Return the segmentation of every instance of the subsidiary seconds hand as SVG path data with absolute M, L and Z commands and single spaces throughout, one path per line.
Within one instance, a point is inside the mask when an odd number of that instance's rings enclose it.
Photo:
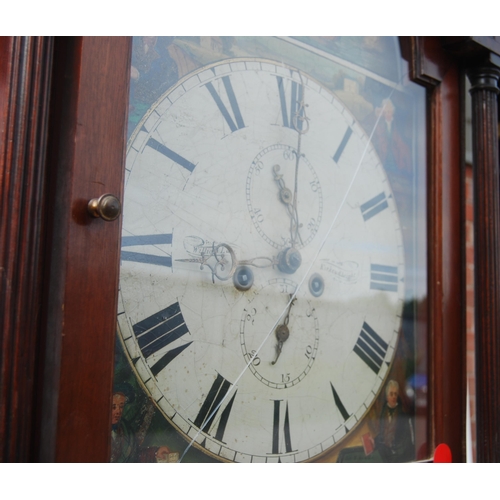
M 293 298 L 293 293 L 290 296 L 290 303 L 288 307 L 287 313 L 282 324 L 278 325 L 275 330 L 276 338 L 277 336 L 278 343 L 276 347 L 277 351 L 277 355 L 275 360 L 270 364 L 275 365 L 280 355 L 282 350 L 283 344 L 289 337 L 290 333 L 288 326 L 291 307 L 292 307 L 297 297 Z

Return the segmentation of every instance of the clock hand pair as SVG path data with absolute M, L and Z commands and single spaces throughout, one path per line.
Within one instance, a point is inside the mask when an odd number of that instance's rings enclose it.
M 290 231 L 291 239 L 290 239 L 292 247 L 294 247 L 297 238 L 302 242 L 299 231 L 298 212 L 297 214 L 296 203 L 293 202 L 295 198 L 291 190 L 287 188 L 283 179 L 283 176 L 280 172 L 280 165 L 276 164 L 273 168 L 274 179 L 279 187 L 279 196 L 280 200 L 286 207 L 290 220 Z
M 302 80 L 302 76 L 299 72 L 301 83 L 299 87 L 300 94 L 297 109 L 292 118 L 292 124 L 298 135 L 297 148 L 295 152 L 296 159 L 295 163 L 294 182 L 294 188 L 293 192 L 285 186 L 283 175 L 279 173 L 280 169 L 280 165 L 274 165 L 273 168 L 274 179 L 280 188 L 279 195 L 281 202 L 286 206 L 290 219 L 290 236 L 291 248 L 295 248 L 298 243 L 304 244 L 299 231 L 301 226 L 299 222 L 297 203 L 298 193 L 298 178 L 300 159 L 303 155 L 301 151 L 301 142 L 302 136 L 309 131 L 309 119 L 306 115 L 305 109 L 307 106 L 304 100 L 304 88 Z
M 299 73 L 301 81 L 300 90 L 300 99 L 296 113 L 292 120 L 293 125 L 298 134 L 298 138 L 296 156 L 295 174 L 294 179 L 294 191 L 293 195 L 292 208 L 294 216 L 295 224 L 291 224 L 291 238 L 292 246 L 294 248 L 298 237 L 302 244 L 299 231 L 299 222 L 297 204 L 298 182 L 298 176 L 300 159 L 302 155 L 301 148 L 301 143 L 302 135 L 306 133 L 309 129 L 309 119 L 307 118 L 305 110 L 306 106 L 304 99 L 304 88 L 302 80 L 302 75 Z

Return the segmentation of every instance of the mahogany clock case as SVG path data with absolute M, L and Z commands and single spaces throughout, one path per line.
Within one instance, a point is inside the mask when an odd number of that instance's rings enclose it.
M 408 67 L 400 52 L 398 40 L 388 37 L 135 37 L 133 45 L 124 210 L 114 398 L 123 406 L 113 425 L 112 461 L 148 460 L 146 450 L 169 448 L 171 461 L 180 455 L 184 461 L 404 461 L 426 457 L 428 432 L 427 407 L 428 349 L 425 316 L 427 290 L 426 165 L 425 89 L 408 81 Z M 278 258 L 289 249 L 299 254 L 301 266 L 289 270 Z M 242 290 L 235 280 L 241 267 L 252 276 L 251 288 Z M 277 328 L 286 321 L 290 331 L 280 345 Z M 319 294 L 311 286 L 311 276 L 316 277 Z M 397 392 L 395 401 L 389 401 L 390 388 Z M 298 204 L 291 202 L 294 186 Z

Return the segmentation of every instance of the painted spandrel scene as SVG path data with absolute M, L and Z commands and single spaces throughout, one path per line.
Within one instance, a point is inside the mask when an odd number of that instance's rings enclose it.
M 427 459 L 426 194 L 425 91 L 410 81 L 397 37 L 133 37 L 120 301 L 112 409 L 111 462 L 403 462 Z M 228 197 L 237 207 L 241 199 L 251 221 L 247 232 L 261 241 L 250 258 L 242 253 L 250 246 L 224 229 L 207 229 L 211 222 L 196 223 L 196 196 L 222 200 L 222 189 L 202 173 L 211 171 L 221 177 L 242 178 L 243 192 Z M 219 154 L 200 144 L 197 135 L 176 135 L 188 125 L 187 117 L 194 117 L 197 133 L 221 122 L 221 145 L 233 140 L 250 160 L 224 173 Z M 176 193 L 166 212 L 148 212 L 139 201 L 138 179 L 146 179 L 153 198 L 162 182 Z M 376 193 L 342 179 L 350 149 L 359 151 L 360 161 L 349 168 L 365 168 Z M 276 218 L 289 217 L 283 227 L 292 234 L 277 240 L 272 234 L 277 223 L 258 212 L 276 192 Z M 277 112 L 267 131 L 251 132 L 275 101 Z M 318 144 L 327 151 L 332 165 L 324 166 L 307 148 Z M 324 113 L 338 116 L 328 133 L 314 128 Z M 283 299 L 266 324 L 258 315 L 277 299 Z M 267 104 L 245 104 L 258 84 L 263 86 L 255 95 Z M 259 339 L 263 328 L 269 339 L 269 362 Z M 226 321 L 217 318 L 217 304 L 229 304 Z M 311 406 L 307 400 L 320 384 L 316 397 L 326 402 Z M 342 222 L 342 211 L 350 209 L 359 219 Z M 342 364 L 342 376 L 328 369 L 330 364 Z M 383 240 L 396 242 L 386 253 L 380 246 Z M 249 410 L 252 401 L 261 397 L 261 409 Z M 299 211 L 304 199 L 309 204 L 307 218 Z M 176 200 L 189 193 L 189 203 L 176 206 Z M 363 245 L 363 259 L 349 248 Z M 285 369 L 288 358 L 293 347 L 299 352 Z M 201 344 L 219 344 L 203 351 L 193 346 Z M 241 444 L 240 433 L 248 434 L 249 445 Z M 148 163 L 155 153 L 162 167 Z M 142 208 L 127 216 L 127 205 Z M 361 193 L 358 200 L 351 200 L 350 190 Z M 269 181 L 262 181 L 269 162 Z M 217 299 L 208 298 L 217 285 Z M 195 273 L 203 273 L 203 281 L 198 282 Z M 228 214 L 239 218 L 238 208 Z M 229 360 L 240 355 L 240 364 Z M 364 236 L 365 225 L 372 236 Z

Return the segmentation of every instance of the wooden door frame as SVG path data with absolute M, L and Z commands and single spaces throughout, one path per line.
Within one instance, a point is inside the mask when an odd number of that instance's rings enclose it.
M 121 218 L 112 222 L 92 218 L 86 210 L 89 200 L 110 192 L 122 200 L 123 188 L 131 45 L 127 37 L 73 37 L 55 38 L 48 163 L 53 170 L 50 187 L 50 270 L 47 285 L 45 352 L 39 435 L 38 460 L 64 462 L 108 462 L 110 453 L 111 397 L 113 375 L 121 227 Z
M 450 446 L 454 462 L 463 462 L 466 456 L 465 440 L 466 382 L 465 347 L 466 329 L 465 302 L 465 182 L 464 151 L 461 145 L 462 128 L 461 97 L 462 74 L 457 59 L 442 47 L 439 37 L 408 37 L 406 42 L 411 55 L 411 79 L 427 87 L 428 143 L 428 315 L 430 359 L 429 374 L 430 407 L 429 416 L 431 423 L 429 439 L 430 451 L 442 442 Z

